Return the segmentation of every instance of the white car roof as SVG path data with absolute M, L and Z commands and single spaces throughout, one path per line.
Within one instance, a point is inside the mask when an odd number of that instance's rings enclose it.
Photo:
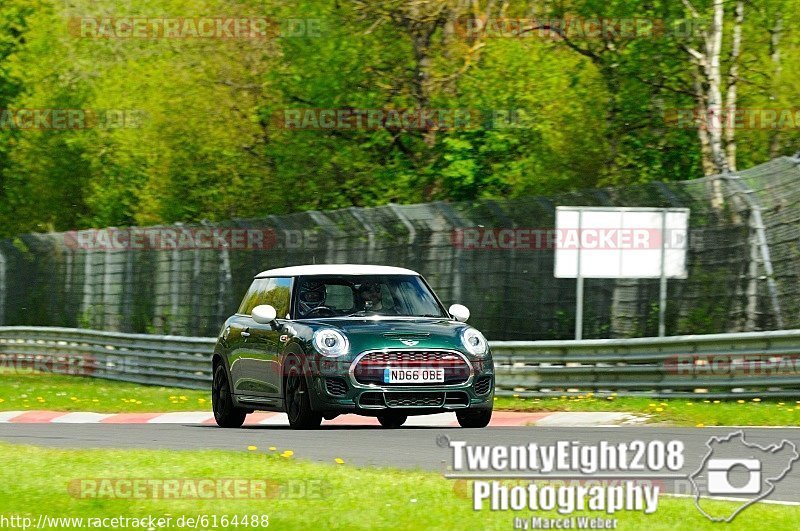
M 264 271 L 258 274 L 255 278 L 271 277 L 288 277 L 322 275 L 408 275 L 419 276 L 419 273 L 412 270 L 398 267 L 375 265 L 351 264 L 319 264 L 315 265 L 306 265 L 285 267 Z

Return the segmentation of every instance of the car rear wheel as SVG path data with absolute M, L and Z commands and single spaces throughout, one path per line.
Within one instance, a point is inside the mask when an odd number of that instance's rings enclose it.
M 385 428 L 399 428 L 405 423 L 407 419 L 407 415 L 395 414 L 390 414 L 386 415 L 381 415 L 377 417 L 380 424 Z
M 457 419 L 460 426 L 464 428 L 483 428 L 489 425 L 492 416 L 492 412 L 491 408 L 486 410 L 481 410 L 461 412 L 457 412 Z
M 295 429 L 311 429 L 319 427 L 323 416 L 314 412 L 311 407 L 306 380 L 306 379 L 297 367 L 297 364 L 289 364 L 290 368 L 287 376 L 285 388 L 285 401 L 287 414 L 290 426 Z
M 238 428 L 242 426 L 246 417 L 247 412 L 238 408 L 234 405 L 229 383 L 224 365 L 218 365 L 215 370 L 212 388 L 212 405 L 215 420 L 218 426 L 225 428 Z

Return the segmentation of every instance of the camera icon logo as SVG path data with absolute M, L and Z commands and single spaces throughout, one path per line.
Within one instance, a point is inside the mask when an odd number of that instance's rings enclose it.
M 794 465 L 800 458 L 796 445 L 791 441 L 784 439 L 777 443 L 764 446 L 746 441 L 742 431 L 738 431 L 723 437 L 713 436 L 705 443 L 708 450 L 697 470 L 689 476 L 694 492 L 694 502 L 699 511 L 710 520 L 717 522 L 730 522 L 743 510 L 757 502 L 770 496 L 775 490 L 777 485 L 792 469 Z M 708 503 L 708 499 L 721 496 L 734 503 L 733 505 L 721 506 Z
M 707 463 L 707 489 L 709 494 L 717 495 L 759 494 L 761 490 L 761 462 L 756 459 L 709 459 Z M 730 474 L 738 468 L 742 468 L 749 472 L 749 477 L 746 483 L 740 486 L 735 486 Z

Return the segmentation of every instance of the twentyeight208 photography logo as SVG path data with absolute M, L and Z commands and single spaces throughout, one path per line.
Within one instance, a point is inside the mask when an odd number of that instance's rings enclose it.
M 763 446 L 746 441 L 742 431 L 738 431 L 723 437 L 711 437 L 706 444 L 708 450 L 699 467 L 689 478 L 694 490 L 694 502 L 701 513 L 711 520 L 717 522 L 730 522 L 745 509 L 757 502 L 766 499 L 774 492 L 777 483 L 787 475 L 800 456 L 794 443 L 784 439 L 780 443 Z M 709 497 L 724 497 L 732 499 L 738 503 L 734 505 L 725 505 L 709 503 Z

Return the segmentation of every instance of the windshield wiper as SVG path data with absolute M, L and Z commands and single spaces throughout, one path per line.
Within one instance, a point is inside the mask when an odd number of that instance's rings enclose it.
M 347 315 L 344 317 L 364 316 L 366 316 L 370 314 L 367 310 L 360 310 L 353 313 Z M 376 312 L 371 312 L 371 313 L 375 313 Z
M 428 314 L 416 315 L 394 314 L 385 314 L 374 311 L 360 310 L 353 313 L 347 315 L 344 317 L 361 317 L 373 315 L 384 317 L 400 317 L 423 318 L 443 318 L 443 315 Z

